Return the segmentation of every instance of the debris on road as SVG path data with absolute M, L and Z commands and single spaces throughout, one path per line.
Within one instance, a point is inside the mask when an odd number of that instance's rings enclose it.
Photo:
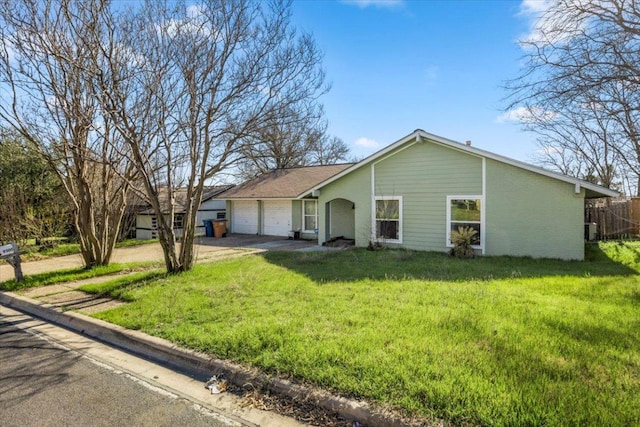
M 205 387 L 211 391 L 211 394 L 219 394 L 226 391 L 228 387 L 228 382 L 223 374 L 219 374 L 213 376 L 206 382 Z

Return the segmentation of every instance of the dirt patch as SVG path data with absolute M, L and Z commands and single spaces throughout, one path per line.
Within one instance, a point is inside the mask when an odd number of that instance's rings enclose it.
M 43 302 L 50 304 L 61 309 L 78 311 L 85 313 L 94 313 L 125 304 L 124 302 L 86 293 L 81 291 L 69 291 L 38 298 Z
M 343 237 L 338 237 L 330 240 L 324 243 L 323 246 L 329 247 L 340 248 L 345 248 L 354 247 L 355 245 L 355 240 L 353 239 L 347 239 Z

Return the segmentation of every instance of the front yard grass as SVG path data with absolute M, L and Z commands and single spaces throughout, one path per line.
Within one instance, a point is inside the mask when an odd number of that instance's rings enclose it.
M 96 315 L 101 319 L 164 338 L 185 346 L 360 398 L 364 398 L 414 415 L 444 419 L 455 424 L 508 425 L 640 425 L 640 243 L 610 243 L 588 246 L 586 262 L 571 262 L 504 257 L 457 260 L 442 254 L 405 251 L 273 252 L 195 266 L 192 271 L 175 276 L 139 277 L 130 284 L 126 280 L 91 287 L 93 292 L 111 293 L 133 303 Z
M 137 263 L 124 263 L 126 264 L 113 263 L 106 266 L 100 266 L 89 269 L 82 267 L 67 269 L 29 275 L 25 275 L 23 282 L 18 282 L 14 279 L 7 280 L 0 283 L 0 291 L 18 291 L 24 289 L 51 285 L 103 276 L 107 275 L 122 274 L 132 272 L 139 270 L 146 270 L 156 268 L 159 264 L 155 262 L 139 262 Z

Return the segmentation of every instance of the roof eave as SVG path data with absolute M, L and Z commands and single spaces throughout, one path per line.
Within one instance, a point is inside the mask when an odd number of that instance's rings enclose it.
M 338 174 L 313 187 L 310 191 L 318 190 L 334 181 L 379 158 L 394 150 L 398 147 L 410 141 L 415 140 L 419 141 L 427 139 L 445 146 L 482 157 L 488 158 L 503 163 L 575 185 L 579 185 L 590 192 L 584 195 L 588 198 L 611 197 L 617 197 L 621 194 L 616 191 L 576 178 L 561 174 L 523 162 L 467 145 L 417 129 L 413 132 L 381 150 L 373 154 Z

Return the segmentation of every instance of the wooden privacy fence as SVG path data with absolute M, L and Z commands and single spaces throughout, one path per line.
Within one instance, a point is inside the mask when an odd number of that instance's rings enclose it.
M 585 223 L 596 223 L 596 238 L 601 240 L 635 238 L 640 234 L 640 198 L 633 198 L 626 201 L 613 203 L 609 206 L 585 206 Z

